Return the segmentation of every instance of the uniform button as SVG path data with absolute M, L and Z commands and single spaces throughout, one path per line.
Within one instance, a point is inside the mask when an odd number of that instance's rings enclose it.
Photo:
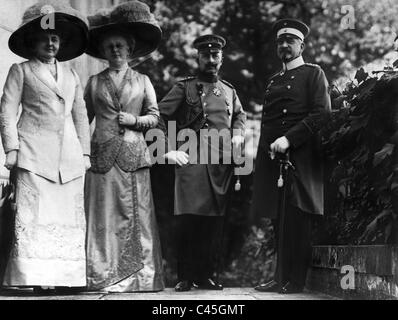
M 209 124 L 208 126 L 208 123 L 205 123 L 204 126 L 206 128 L 208 128 Z
M 293 75 L 292 74 L 291 79 L 294 79 L 296 77 Z
M 205 95 L 205 93 L 201 93 L 203 94 L 200 96 L 204 97 Z
M 119 130 L 119 134 L 122 135 L 125 133 L 125 130 L 126 129 L 122 128 Z
M 286 114 L 287 113 L 287 109 L 283 109 L 283 113 Z
M 271 80 L 270 83 L 271 84 L 275 81 L 273 80 Z
M 207 112 L 206 114 L 205 112 L 204 117 L 207 118 L 208 116 Z
M 283 76 L 284 74 L 284 72 L 280 72 L 280 76 Z
M 270 90 L 268 89 L 267 88 L 266 93 L 269 93 Z
M 291 89 L 291 86 L 289 85 L 287 85 L 287 89 Z
M 287 123 L 284 121 L 282 121 L 282 125 L 285 125 Z
M 202 104 L 205 106 L 208 104 L 205 102 Z

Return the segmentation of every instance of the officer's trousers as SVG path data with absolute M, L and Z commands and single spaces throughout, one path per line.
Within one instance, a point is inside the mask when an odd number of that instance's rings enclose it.
M 307 272 L 311 259 L 311 214 L 306 213 L 296 207 L 287 204 L 284 223 L 282 258 L 283 263 L 281 265 L 279 256 L 277 259 L 277 265 L 275 275 L 275 280 L 279 280 L 279 273 L 282 272 L 282 281 L 283 285 L 289 282 L 300 288 L 304 288 Z M 281 234 L 279 224 L 279 215 L 278 218 L 272 220 L 275 233 L 277 249 L 281 238 Z
M 212 277 L 218 266 L 222 239 L 223 217 L 203 216 L 188 214 L 184 214 L 176 216 L 177 222 L 176 238 L 177 244 L 177 273 L 179 281 L 186 280 L 197 281 L 199 282 Z

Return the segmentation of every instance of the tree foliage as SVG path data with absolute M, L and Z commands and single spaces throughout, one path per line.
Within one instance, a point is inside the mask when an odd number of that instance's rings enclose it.
M 397 201 L 395 191 L 397 179 L 394 169 L 397 163 L 397 144 L 398 114 L 398 72 L 389 72 L 380 76 L 370 76 L 361 68 L 357 72 L 355 81 L 348 83 L 343 93 L 347 105 L 334 113 L 334 119 L 329 127 L 325 129 L 324 135 L 328 138 L 323 142 L 328 155 L 333 164 L 330 169 L 330 181 L 328 185 L 327 228 L 329 234 L 335 242 L 343 244 L 376 244 L 392 243 L 396 241 L 395 235 L 398 231 L 396 227 L 398 210 L 392 205 Z

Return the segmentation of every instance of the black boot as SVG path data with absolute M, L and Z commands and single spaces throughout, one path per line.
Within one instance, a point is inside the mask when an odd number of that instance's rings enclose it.
M 183 281 L 179 281 L 175 287 L 175 291 L 179 292 L 190 291 L 192 286 L 192 281 L 186 280 L 181 280 Z
M 222 284 L 218 283 L 218 282 L 211 278 L 208 278 L 208 279 L 197 281 L 195 281 L 196 286 L 198 289 L 211 290 L 223 290 L 223 288 Z
M 278 283 L 274 280 L 271 280 L 271 281 L 257 285 L 254 289 L 261 292 L 278 292 L 279 288 L 279 287 Z

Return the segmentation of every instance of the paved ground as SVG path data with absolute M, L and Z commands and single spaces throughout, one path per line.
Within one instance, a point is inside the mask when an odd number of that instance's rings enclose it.
M 272 293 L 261 293 L 256 291 L 252 288 L 226 288 L 222 291 L 213 291 L 193 290 L 189 292 L 177 293 L 172 288 L 168 288 L 162 292 L 152 293 L 125 293 L 121 294 L 115 293 L 84 293 L 76 295 L 56 296 L 35 296 L 30 290 L 4 290 L 0 292 L 0 300 L 86 300 L 333 300 L 337 298 L 323 294 L 307 292 L 299 294 L 283 295 Z

